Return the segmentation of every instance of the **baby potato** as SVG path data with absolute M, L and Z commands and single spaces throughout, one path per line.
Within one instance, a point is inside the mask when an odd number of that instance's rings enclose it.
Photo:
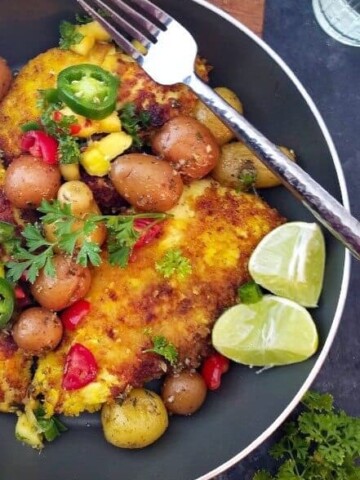
M 219 145 L 227 143 L 235 137 L 233 133 L 211 110 L 202 102 L 198 100 L 196 105 L 194 114 L 196 119 L 207 127 L 211 132 Z M 235 93 L 231 90 L 225 87 L 218 87 L 213 89 L 228 103 L 241 114 L 243 113 L 243 107 L 241 102 Z
M 42 306 L 50 310 L 59 311 L 69 306 L 86 295 L 89 290 L 91 282 L 91 276 L 89 268 L 81 266 L 69 257 L 57 253 L 53 258 L 55 273 L 54 277 L 47 276 L 42 268 L 39 275 L 34 283 L 31 287 L 31 292 L 37 302 Z
M 61 177 L 58 166 L 46 164 L 42 159 L 34 157 L 30 155 L 22 155 L 12 161 L 5 174 L 4 190 L 7 197 L 13 205 L 19 208 L 36 208 L 40 205 L 42 200 L 51 200 L 55 198 L 60 187 Z
M 118 193 L 124 198 L 133 206 L 142 211 L 163 212 L 169 210 L 177 204 L 183 190 L 183 184 L 180 175 L 167 163 L 151 155 L 139 154 L 134 153 L 120 156 L 112 162 L 110 178 Z
M 184 116 L 177 116 L 166 123 L 154 136 L 152 142 L 152 148 L 155 153 L 168 162 L 179 172 L 183 175 L 192 179 L 199 179 L 205 176 L 215 167 L 220 155 L 219 147 L 209 129 L 192 117 Z
M 71 211 L 74 215 L 81 216 L 88 213 L 95 213 L 99 215 L 100 211 L 94 199 L 93 193 L 89 187 L 84 182 L 77 180 L 72 180 L 64 183 L 60 188 L 57 195 L 58 200 L 63 204 L 70 204 Z
M 63 326 L 61 321 L 56 314 L 45 308 L 37 307 L 32 307 L 22 312 L 20 316 L 12 328 L 12 335 L 15 342 L 25 353 L 38 356 L 55 349 L 62 339 L 63 331 Z
M 12 80 L 12 75 L 11 71 L 4 58 L 0 57 L 0 102 L 7 93 L 10 87 Z
M 267 168 L 247 146 L 240 142 L 235 142 L 222 146 L 220 159 L 212 173 L 213 178 L 223 185 L 235 188 L 243 189 L 247 175 L 253 176 L 254 181 L 253 185 L 257 188 L 267 188 L 276 186 L 281 184 L 280 180 Z M 289 157 L 290 160 L 295 161 L 295 155 L 293 151 L 283 147 L 279 147 L 282 152 Z
M 129 394 L 121 404 L 116 403 L 104 405 L 101 412 L 101 420 L 105 438 L 110 443 L 118 447 L 132 449 L 145 447 L 153 443 L 163 435 L 168 426 L 168 417 L 166 409 L 160 397 L 154 392 L 144 389 L 139 388 L 131 390 Z
M 182 415 L 191 415 L 199 409 L 205 401 L 207 393 L 207 388 L 204 379 L 199 373 L 190 371 L 185 371 L 166 376 L 162 389 L 161 396 L 168 411 L 175 414 Z

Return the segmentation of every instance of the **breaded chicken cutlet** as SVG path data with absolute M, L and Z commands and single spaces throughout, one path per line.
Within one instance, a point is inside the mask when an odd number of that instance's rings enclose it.
M 209 348 L 211 326 L 224 309 L 235 303 L 237 287 L 249 279 L 247 265 L 250 254 L 263 236 L 283 222 L 281 216 L 255 195 L 235 192 L 207 180 L 195 181 L 186 188 L 179 204 L 172 211 L 173 217 L 164 222 L 162 231 L 154 242 L 142 248 L 125 269 L 109 265 L 105 258 L 101 266 L 93 270 L 93 278 L 90 292 L 86 298 L 91 304 L 91 310 L 75 331 L 67 332 L 59 348 L 39 359 L 31 390 L 33 394 L 42 396 L 47 414 L 60 413 L 67 415 L 77 415 L 82 412 L 98 410 L 104 402 L 108 402 L 120 395 L 129 387 L 141 385 L 164 374 L 167 367 L 162 357 L 145 351 L 152 347 L 152 337 L 163 336 L 178 349 L 180 365 L 197 367 Z M 61 387 L 65 358 L 71 346 L 78 342 L 91 350 L 99 367 L 97 379 L 80 390 L 66 391 Z M 191 262 L 191 272 L 184 279 L 176 275 L 166 280 L 157 270 L 156 266 L 167 252 L 178 250 Z

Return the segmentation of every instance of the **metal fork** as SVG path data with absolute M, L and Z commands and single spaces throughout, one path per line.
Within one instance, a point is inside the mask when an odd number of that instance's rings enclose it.
M 191 34 L 178 22 L 168 14 L 148 0 L 77 0 L 84 9 L 107 30 L 116 43 L 137 62 L 155 82 L 164 85 L 183 83 L 190 87 L 196 94 L 222 121 L 232 129 L 236 136 L 248 146 L 258 156 L 260 160 L 278 176 L 282 182 L 312 213 L 325 227 L 349 249 L 356 258 L 360 260 L 360 224 L 340 203 L 295 163 L 291 162 L 280 150 L 197 76 L 194 72 L 194 64 L 197 52 L 197 45 Z M 136 39 L 148 50 L 144 55 L 131 43 L 131 39 Z M 100 8 L 106 15 L 100 14 L 96 7 Z

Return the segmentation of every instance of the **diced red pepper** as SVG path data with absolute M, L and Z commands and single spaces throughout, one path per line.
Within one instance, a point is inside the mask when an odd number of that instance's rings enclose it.
M 153 226 L 147 229 L 148 226 L 154 222 L 154 219 L 148 218 L 135 219 L 134 224 L 134 229 L 139 232 L 145 230 L 143 234 L 141 234 L 137 241 L 132 248 L 136 249 L 140 248 L 152 242 L 158 235 L 162 229 L 162 225 L 159 223 L 154 224 Z
M 229 370 L 230 360 L 218 353 L 214 353 L 207 358 L 205 360 L 202 367 L 201 374 L 209 390 L 215 390 L 219 388 L 221 384 L 221 376 Z
M 58 111 L 54 111 L 53 116 L 53 120 L 56 122 L 60 122 L 62 120 L 63 116 L 62 112 L 61 112 L 57 110 Z
M 22 136 L 21 143 L 21 147 L 23 151 L 28 152 L 35 157 L 42 158 L 45 163 L 52 165 L 58 163 L 58 142 L 52 137 L 48 135 L 44 132 L 39 130 L 32 130 L 27 132 Z
M 78 325 L 81 321 L 88 313 L 90 310 L 90 304 L 87 300 L 81 299 L 76 302 L 62 312 L 60 315 L 64 328 L 68 330 L 75 330 Z
M 15 298 L 18 300 L 22 300 L 26 298 L 27 296 L 23 288 L 18 285 L 16 285 L 14 289 L 15 294 Z
M 81 128 L 81 125 L 80 125 L 76 123 L 75 123 L 71 125 L 70 126 L 70 134 L 72 135 L 76 135 L 80 132 Z
M 97 363 L 95 358 L 91 351 L 81 344 L 77 343 L 70 348 L 66 358 L 62 382 L 62 387 L 66 390 L 76 390 L 85 386 L 94 381 L 97 375 L 98 369 Z

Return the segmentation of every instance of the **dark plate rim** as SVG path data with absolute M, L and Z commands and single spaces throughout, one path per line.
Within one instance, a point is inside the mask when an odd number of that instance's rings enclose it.
M 321 368 L 329 352 L 339 326 L 346 300 L 349 285 L 350 275 L 350 253 L 346 249 L 344 259 L 343 276 L 337 305 L 333 321 L 326 340 L 319 356 L 316 362 L 305 381 L 301 386 L 296 394 L 283 411 L 269 427 L 243 450 L 203 476 L 197 478 L 196 480 L 210 480 L 217 475 L 222 473 L 244 458 L 251 452 L 258 447 L 283 423 L 300 401 L 315 379 Z M 273 49 L 247 27 L 233 17 L 229 14 L 205 0 L 191 0 L 225 19 L 249 37 L 271 57 L 285 73 L 298 90 L 314 116 L 319 126 L 330 151 L 337 176 L 341 193 L 342 202 L 346 209 L 350 211 L 348 192 L 342 167 L 335 147 L 332 139 L 324 121 L 314 102 L 296 75 Z

